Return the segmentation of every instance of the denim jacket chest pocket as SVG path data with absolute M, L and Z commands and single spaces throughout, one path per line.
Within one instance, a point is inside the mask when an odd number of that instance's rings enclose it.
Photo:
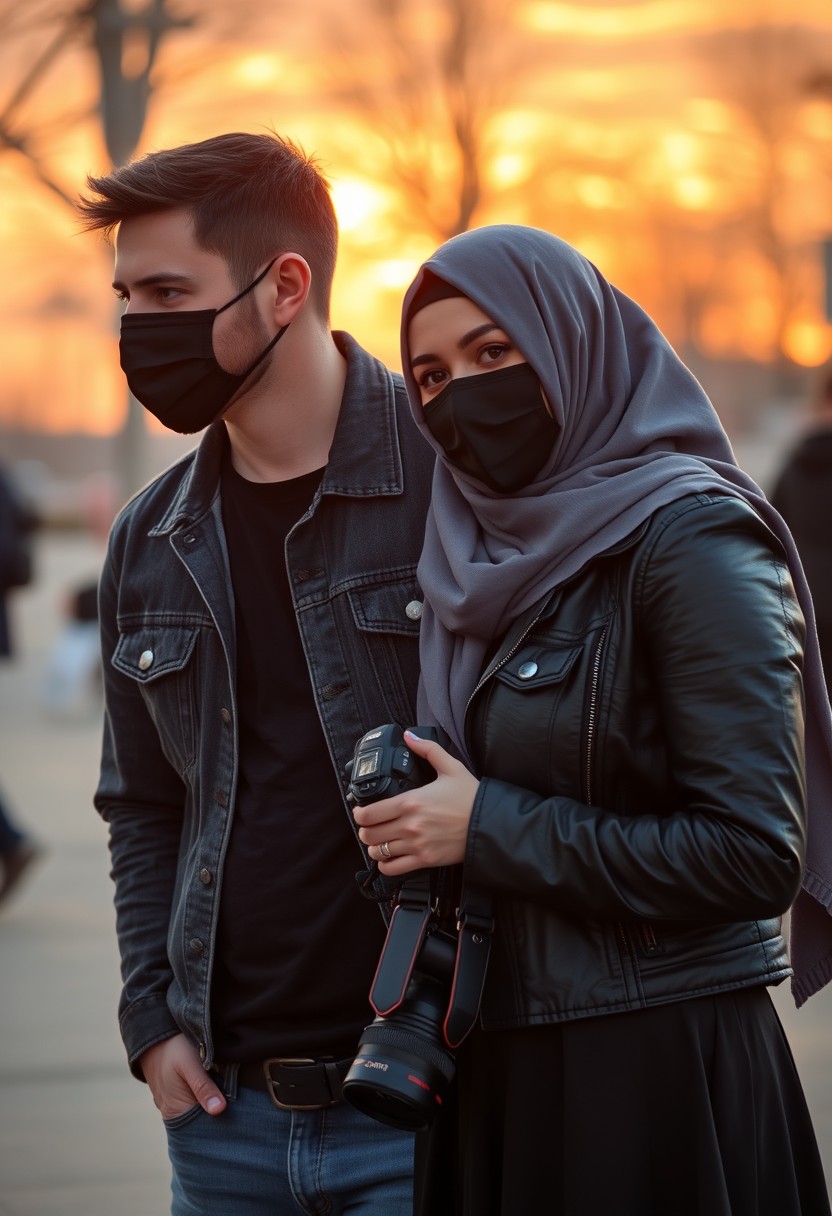
M 422 611 L 422 594 L 414 578 L 404 578 L 398 581 L 352 587 L 347 595 L 361 651 L 357 657 L 360 671 L 365 664 L 374 673 L 376 686 L 384 691 L 399 725 L 415 725 L 415 704 L 411 698 L 417 686 L 419 671 L 419 636 Z
M 195 759 L 197 741 L 197 708 L 195 686 L 195 657 L 200 630 L 196 625 L 152 623 L 133 628 L 122 628 L 112 659 L 113 666 L 136 684 L 156 727 L 166 757 L 182 776 Z

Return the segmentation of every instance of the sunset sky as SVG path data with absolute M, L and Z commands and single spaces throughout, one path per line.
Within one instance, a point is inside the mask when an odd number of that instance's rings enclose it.
M 720 357 L 772 360 L 781 354 L 807 367 L 832 354 L 832 331 L 825 321 L 821 247 L 832 228 L 832 6 L 828 0 L 647 0 L 641 3 L 453 0 L 403 2 L 396 28 L 380 27 L 374 0 L 353 0 L 348 11 L 334 0 L 258 5 L 248 0 L 169 0 L 170 13 L 195 15 L 194 25 L 167 33 L 153 69 L 154 90 L 138 153 L 227 131 L 273 128 L 316 153 L 332 184 L 342 235 L 332 319 L 393 366 L 398 366 L 398 313 L 401 296 L 419 264 L 453 228 L 459 212 L 459 160 L 448 122 L 448 100 L 472 122 L 480 187 L 470 223 L 517 222 L 546 227 L 573 243 L 654 314 L 678 348 Z M 0 0 L 0 132 L 24 142 L 37 161 L 0 144 L 0 360 L 0 420 L 58 430 L 112 431 L 121 424 L 125 395 L 116 355 L 117 310 L 110 291 L 111 251 L 96 238 L 78 233 L 71 208 L 41 178 L 74 198 L 87 175 L 110 167 L 96 108 L 99 85 L 97 61 L 83 31 L 67 32 L 55 57 L 10 113 L 10 104 L 73 5 L 66 0 Z M 465 11 L 466 58 L 451 92 L 442 81 L 443 52 L 458 11 Z M 139 32 L 124 50 L 126 72 L 142 71 L 147 46 Z M 140 15 L 148 0 L 123 3 Z

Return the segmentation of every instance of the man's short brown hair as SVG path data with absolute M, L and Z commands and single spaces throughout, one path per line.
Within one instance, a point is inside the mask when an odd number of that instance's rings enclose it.
M 192 216 L 197 244 L 224 257 L 236 286 L 242 291 L 271 258 L 290 251 L 304 256 L 312 271 L 311 299 L 320 315 L 328 320 L 330 294 L 337 250 L 337 223 L 327 183 L 315 161 L 289 140 L 274 134 L 231 133 L 147 155 L 104 176 L 86 178 L 91 193 L 77 203 L 84 229 L 101 230 L 109 237 L 123 220 L 171 210 L 183 210 Z

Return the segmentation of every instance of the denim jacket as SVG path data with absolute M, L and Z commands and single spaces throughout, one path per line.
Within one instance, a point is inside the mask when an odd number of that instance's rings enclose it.
M 197 449 L 153 481 L 126 506 L 114 525 L 99 593 L 106 696 L 102 768 L 94 804 L 109 825 L 123 989 L 118 1017 L 132 1069 L 146 1048 L 182 1030 L 193 1040 L 206 1067 L 211 1065 L 210 987 L 223 867 L 234 811 L 238 760 L 234 602 L 220 505 L 220 468 L 226 429 L 218 422 L 207 431 Z M 402 381 L 341 333 L 335 339 L 347 357 L 348 371 L 338 424 L 323 479 L 311 505 L 286 538 L 285 557 L 300 633 L 331 761 L 343 788 L 343 771 L 361 734 L 383 722 L 415 723 L 420 597 L 416 577 L 434 456 L 411 422 Z M 276 846 L 275 865 L 286 863 Z

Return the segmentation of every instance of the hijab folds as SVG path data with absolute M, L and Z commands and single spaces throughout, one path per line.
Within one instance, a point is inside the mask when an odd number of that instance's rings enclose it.
M 418 577 L 425 596 L 421 641 L 422 675 L 418 720 L 443 725 L 464 757 L 463 715 L 490 650 L 520 616 L 594 558 L 621 541 L 663 505 L 695 492 L 721 492 L 747 501 L 785 549 L 808 631 L 805 661 L 807 780 L 810 828 L 804 884 L 792 913 L 793 992 L 798 1006 L 832 978 L 832 725 L 818 648 L 811 598 L 791 534 L 755 482 L 737 467 L 731 446 L 707 395 L 647 314 L 571 246 L 542 230 L 500 224 L 468 232 L 449 240 L 421 267 L 404 300 L 401 356 L 415 423 L 439 456 Z M 501 495 L 449 463 L 425 424 L 418 389 L 411 370 L 407 328 L 413 310 L 447 294 L 465 294 L 510 337 L 538 377 L 561 433 L 532 484 L 510 495 Z

